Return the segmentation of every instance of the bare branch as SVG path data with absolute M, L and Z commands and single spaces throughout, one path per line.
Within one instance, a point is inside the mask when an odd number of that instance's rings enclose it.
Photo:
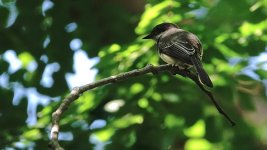
M 74 88 L 69 95 L 65 98 L 57 109 L 52 115 L 52 126 L 50 136 L 51 134 L 51 140 L 49 144 L 49 148 L 56 150 L 63 150 L 58 141 L 59 129 L 59 122 L 62 115 L 68 108 L 72 102 L 79 98 L 79 97 L 83 92 L 108 84 L 125 80 L 134 77 L 143 75 L 148 73 L 152 73 L 154 74 L 166 71 L 171 73 L 174 74 L 178 74 L 184 77 L 188 77 L 194 81 L 200 88 L 203 92 L 207 94 L 217 109 L 232 125 L 232 126 L 236 124 L 230 119 L 230 118 L 222 109 L 216 101 L 213 96 L 212 93 L 205 89 L 198 79 L 198 77 L 194 74 L 186 70 L 182 70 L 169 64 L 165 64 L 163 65 L 157 66 L 149 65 L 143 68 L 134 70 L 116 75 L 117 76 L 111 76 L 93 83 L 87 84 L 83 86 Z

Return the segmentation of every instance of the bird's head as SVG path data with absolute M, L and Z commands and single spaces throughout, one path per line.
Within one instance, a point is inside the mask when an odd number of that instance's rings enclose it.
M 176 25 L 171 23 L 162 23 L 158 25 L 153 28 L 150 34 L 142 38 L 145 39 L 152 39 L 157 40 L 162 34 L 163 33 L 168 30 L 174 28 L 180 28 Z

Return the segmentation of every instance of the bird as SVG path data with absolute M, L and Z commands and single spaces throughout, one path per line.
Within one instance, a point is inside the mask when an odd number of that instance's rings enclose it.
M 202 45 L 198 37 L 194 34 L 190 32 L 186 31 L 182 29 L 177 25 L 172 23 L 165 22 L 155 26 L 152 30 L 147 36 L 143 37 L 143 39 L 151 39 L 155 41 L 156 41 L 156 45 L 160 58 L 165 62 L 172 65 L 177 66 L 180 68 L 187 69 L 194 67 L 197 73 L 200 82 L 205 85 L 211 88 L 213 87 L 213 84 L 209 76 L 204 69 L 202 64 L 202 60 L 203 52 Z

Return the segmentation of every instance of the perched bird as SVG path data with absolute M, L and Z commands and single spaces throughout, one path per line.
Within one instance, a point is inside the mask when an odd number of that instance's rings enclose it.
M 192 33 L 189 32 L 182 29 L 178 26 L 174 24 L 170 23 L 163 23 L 154 27 L 151 33 L 143 38 L 144 39 L 152 39 L 156 41 L 158 51 L 160 56 L 162 60 L 169 64 L 172 64 L 178 66 L 178 67 L 187 69 L 193 66 L 198 74 L 199 79 L 201 83 L 209 87 L 213 87 L 213 85 L 208 75 L 203 68 L 201 60 L 202 60 L 202 58 L 203 52 L 201 43 L 197 36 Z

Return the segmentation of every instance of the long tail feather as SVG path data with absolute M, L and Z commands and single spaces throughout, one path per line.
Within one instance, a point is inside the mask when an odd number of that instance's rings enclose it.
M 201 82 L 202 83 L 206 85 L 207 86 L 212 88 L 213 86 L 213 84 L 205 70 L 203 68 L 202 64 L 197 56 L 192 56 L 191 59 L 192 62 L 195 67 L 198 74 L 199 78 Z

